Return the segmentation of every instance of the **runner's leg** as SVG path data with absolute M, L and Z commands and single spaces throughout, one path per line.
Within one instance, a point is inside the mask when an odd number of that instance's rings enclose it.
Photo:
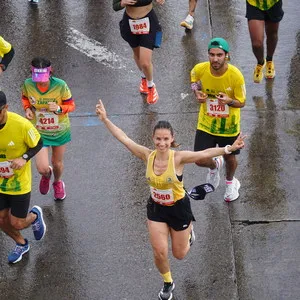
M 64 168 L 64 164 L 63 160 L 64 158 L 64 154 L 66 150 L 66 143 L 65 145 L 57 146 L 52 146 L 52 155 L 51 162 L 52 162 L 54 178 L 54 182 L 58 181 L 61 179 L 63 172 Z

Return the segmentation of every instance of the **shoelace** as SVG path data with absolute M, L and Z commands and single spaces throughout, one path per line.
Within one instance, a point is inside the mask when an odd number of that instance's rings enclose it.
M 261 65 L 257 65 L 256 70 L 256 75 L 260 75 L 259 74 L 262 70 L 263 66 Z
M 163 294 L 167 294 L 171 292 L 171 290 L 172 284 L 166 283 L 164 283 L 163 291 L 162 292 Z
M 229 193 L 227 194 L 232 194 L 233 192 L 234 187 L 234 183 L 232 182 L 231 184 L 227 184 L 227 186 L 226 191 Z
M 59 183 L 55 184 L 55 190 L 56 188 L 58 193 L 62 193 L 63 191 L 63 186 L 61 182 L 57 182 Z
M 15 249 L 14 249 L 13 253 L 20 254 L 22 253 L 24 246 L 22 246 L 16 245 Z
M 32 224 L 32 229 L 35 231 L 39 231 L 40 229 L 40 222 L 38 221 L 35 222 L 37 223 Z
M 42 176 L 42 181 L 41 179 L 42 183 L 48 183 L 49 180 L 50 182 L 50 178 L 48 178 L 44 176 Z

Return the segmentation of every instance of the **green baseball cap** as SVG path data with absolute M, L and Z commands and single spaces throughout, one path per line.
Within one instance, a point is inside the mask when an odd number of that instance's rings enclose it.
M 229 46 L 229 45 L 225 39 L 217 37 L 218 38 L 214 38 L 209 42 L 208 47 L 208 51 L 213 48 L 219 48 L 223 50 L 227 53 L 228 53 L 230 49 Z

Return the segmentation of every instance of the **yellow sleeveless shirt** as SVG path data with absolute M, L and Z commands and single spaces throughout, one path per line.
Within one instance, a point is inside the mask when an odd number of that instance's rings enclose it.
M 156 155 L 157 150 L 154 150 L 149 156 L 147 163 L 146 175 L 147 183 L 149 184 L 151 196 L 154 202 L 158 203 L 165 206 L 170 206 L 175 204 L 175 202 L 181 199 L 185 196 L 185 191 L 183 187 L 183 181 L 179 181 L 176 174 L 174 160 L 174 150 L 169 150 L 169 154 L 168 165 L 167 169 L 164 173 L 160 175 L 156 175 L 153 170 L 154 162 Z

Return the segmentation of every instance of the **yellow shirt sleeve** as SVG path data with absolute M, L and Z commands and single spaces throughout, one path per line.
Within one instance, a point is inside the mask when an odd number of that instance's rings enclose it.
M 2 36 L 0 36 L 0 57 L 4 58 L 3 57 L 4 55 L 10 51 L 12 47 L 11 44 L 4 40 Z

